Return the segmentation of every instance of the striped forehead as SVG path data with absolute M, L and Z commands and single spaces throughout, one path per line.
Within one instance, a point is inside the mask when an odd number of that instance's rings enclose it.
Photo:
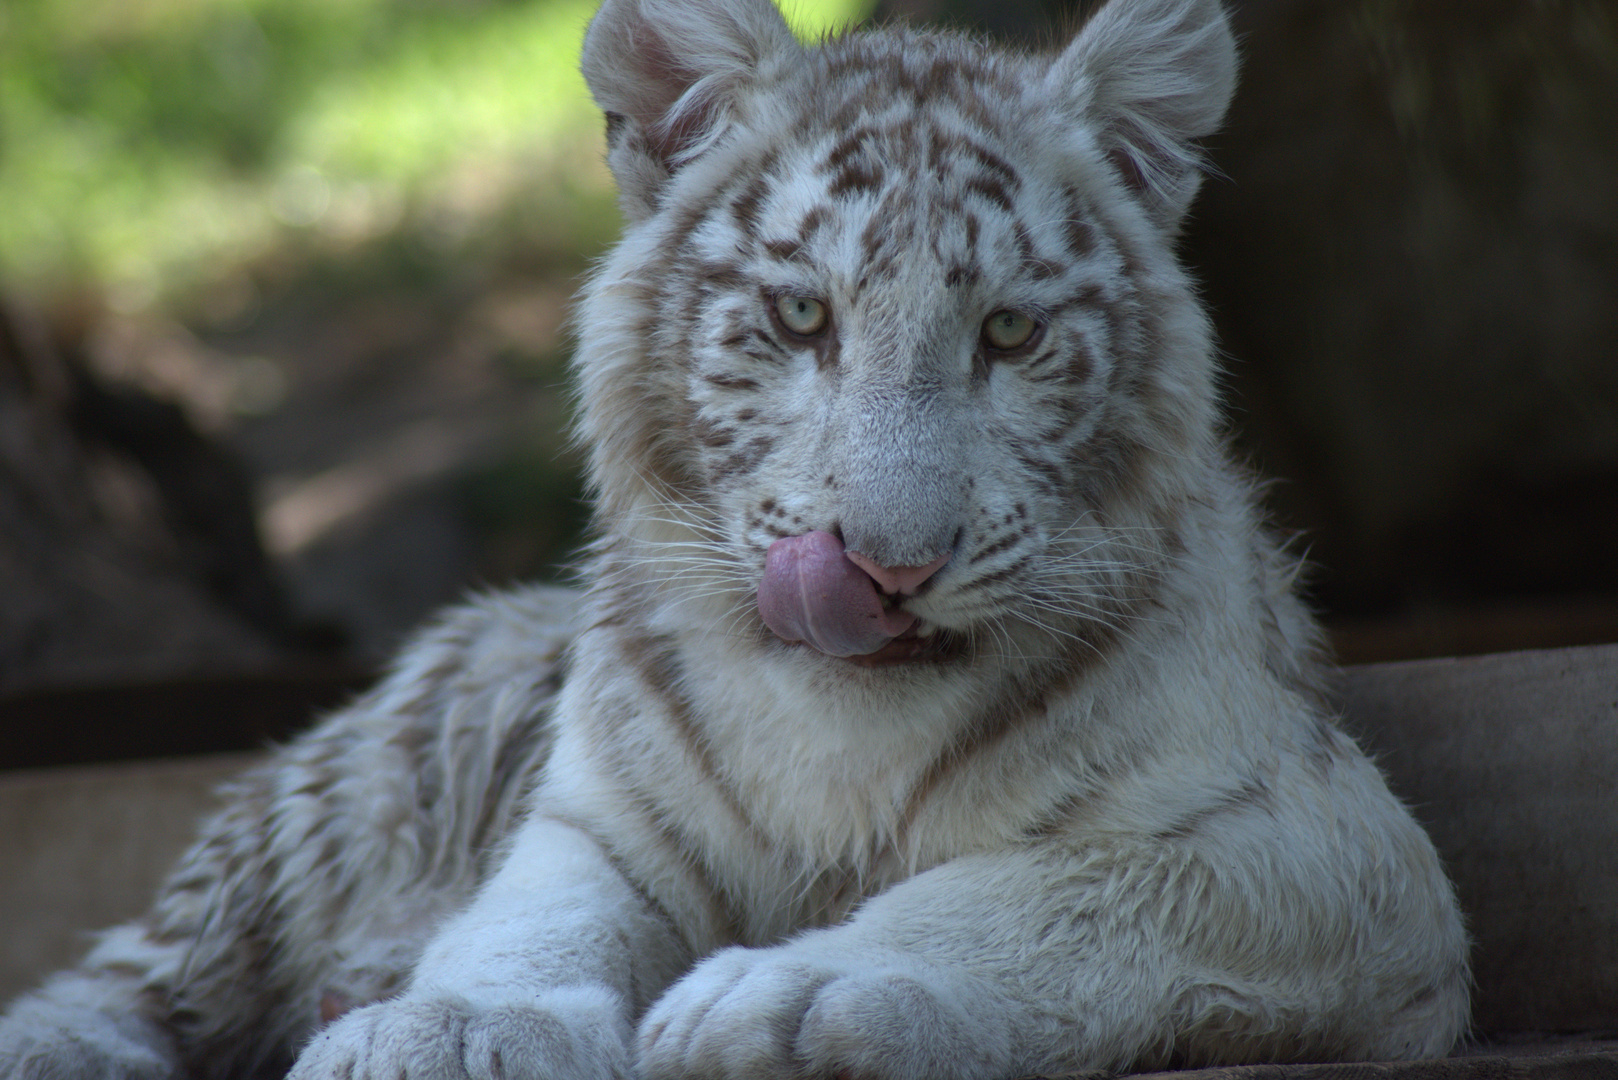
M 1018 116 L 1016 84 L 981 56 L 955 57 L 920 48 L 915 53 L 871 51 L 881 37 L 840 42 L 846 52 L 825 57 L 815 85 L 800 99 L 799 141 L 813 148 L 808 165 L 826 183 L 829 197 L 876 195 L 899 184 L 919 196 L 970 189 L 1010 209 L 1010 190 L 1020 182 L 1004 143 Z M 928 46 L 940 43 L 921 37 Z
M 821 50 L 807 78 L 788 93 L 776 93 L 731 144 L 727 179 L 721 179 L 692 224 L 697 256 L 705 265 L 738 268 L 737 257 L 752 265 L 767 286 L 857 290 L 864 283 L 903 276 L 918 284 L 930 276 L 950 287 L 970 285 L 979 274 L 999 284 L 1052 278 L 1085 247 L 1071 243 L 1077 203 L 1059 160 L 1045 164 L 1044 140 L 1029 125 L 1025 96 L 1031 81 L 1020 60 L 961 49 L 958 42 L 918 35 L 880 34 L 837 41 Z
M 1058 247 L 1046 252 L 1027 222 L 1061 220 L 1071 212 L 1046 186 L 1022 172 L 999 141 L 911 111 L 899 116 L 867 117 L 849 129 L 828 132 L 781 155 L 771 164 L 774 181 L 737 195 L 745 234 L 760 253 L 777 262 L 855 274 L 861 279 L 888 277 L 907 267 L 954 276 L 951 285 L 961 285 L 991 259 L 1002 274 L 1020 269 L 1034 278 L 1050 277 L 1065 253 Z
M 854 127 L 822 136 L 812 168 L 825 184 L 827 196 L 835 200 L 846 196 L 879 195 L 898 186 L 919 199 L 954 192 L 976 195 L 1009 211 L 1013 209 L 1012 196 L 1023 180 L 1004 154 L 984 136 L 917 112 L 902 112 L 893 116 L 865 119 Z

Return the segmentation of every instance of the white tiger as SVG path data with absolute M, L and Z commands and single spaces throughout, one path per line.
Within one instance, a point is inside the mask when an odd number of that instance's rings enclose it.
M 1228 1062 L 1410 1057 L 1445 1053 L 1467 1018 L 1467 945 L 1450 887 L 1428 840 L 1358 749 L 1328 721 L 1316 630 L 1290 590 L 1297 567 L 1268 537 L 1219 437 L 1211 332 L 1171 246 L 1200 178 L 1195 141 L 1214 130 L 1234 86 L 1234 44 L 1217 0 L 1113 0 L 1055 55 L 1001 53 L 960 37 L 888 28 L 801 47 L 768 0 L 607 0 L 585 39 L 584 72 L 604 112 L 627 226 L 583 295 L 576 366 L 600 528 L 585 595 L 521 590 L 455 611 L 413 645 L 380 687 L 241 780 L 144 920 L 106 933 L 84 963 L 14 1005 L 0 1029 L 0 1073 L 12 1078 L 292 1076 L 299 1080 L 675 1077 L 1007 1078 L 1026 1073 Z

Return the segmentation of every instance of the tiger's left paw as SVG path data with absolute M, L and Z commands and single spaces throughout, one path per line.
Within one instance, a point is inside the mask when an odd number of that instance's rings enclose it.
M 1015 1075 L 1011 1028 L 997 995 L 966 973 L 949 971 L 905 956 L 834 956 L 801 942 L 768 949 L 729 948 L 707 959 L 674 986 L 646 1014 L 637 1036 L 642 1080 L 834 1077 L 861 1080 L 964 1080 Z

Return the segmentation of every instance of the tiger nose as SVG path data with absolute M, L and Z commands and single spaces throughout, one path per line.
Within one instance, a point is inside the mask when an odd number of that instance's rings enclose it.
M 845 556 L 870 576 L 885 594 L 913 595 L 919 587 L 947 563 L 950 557 L 948 551 L 926 565 L 885 567 L 865 556 L 853 551 L 845 550 Z

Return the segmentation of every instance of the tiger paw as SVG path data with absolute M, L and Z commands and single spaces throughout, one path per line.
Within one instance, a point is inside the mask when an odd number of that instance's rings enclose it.
M 719 1080 L 827 1076 L 906 1080 L 987 1078 L 1015 1073 L 1009 1029 L 993 995 L 982 993 L 970 977 L 897 956 L 887 965 L 865 957 L 836 958 L 798 944 L 769 949 L 727 948 L 696 967 L 648 1012 L 639 1031 L 639 1065 L 644 1080 L 704 1077 Z
M 371 1005 L 346 1014 L 321 1031 L 304 1050 L 288 1080 L 393 1080 L 407 1075 L 412 1080 L 505 1080 L 512 1077 L 543 1077 L 547 1080 L 621 1080 L 629 1076 L 628 1030 L 615 998 L 604 992 L 576 989 L 549 992 L 536 1002 L 476 1008 L 457 1000 L 408 997 Z

